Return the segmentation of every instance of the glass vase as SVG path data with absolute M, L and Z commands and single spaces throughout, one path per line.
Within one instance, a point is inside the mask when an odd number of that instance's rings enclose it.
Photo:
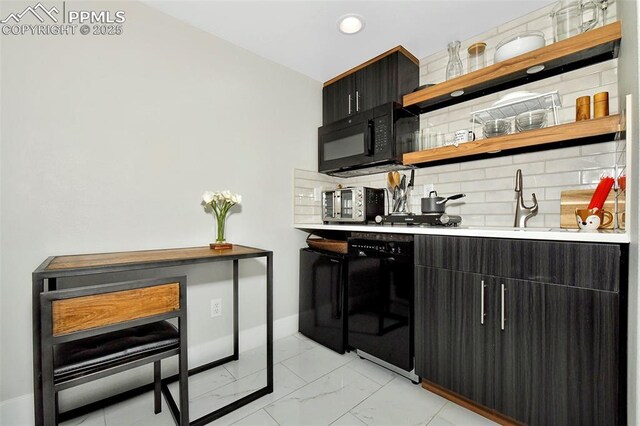
M 447 47 L 449 55 L 449 59 L 446 68 L 446 80 L 452 79 L 462 75 L 463 71 L 463 67 L 462 62 L 460 58 L 459 52 L 461 44 L 459 41 L 454 41 L 449 43 Z
M 216 225 L 217 223 L 216 232 L 216 238 L 215 243 L 217 244 L 221 244 L 226 242 L 225 239 L 225 233 L 226 215 L 219 215 L 221 216 L 216 216 Z

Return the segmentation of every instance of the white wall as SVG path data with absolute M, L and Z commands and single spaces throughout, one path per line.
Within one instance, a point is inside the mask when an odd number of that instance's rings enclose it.
M 0 319 L 2 352 L 0 402 L 32 392 L 31 341 L 31 272 L 49 255 L 205 245 L 213 239 L 214 218 L 203 213 L 199 200 L 203 191 L 229 189 L 243 195 L 243 206 L 228 220 L 228 241 L 274 250 L 274 304 L 276 320 L 297 314 L 297 252 L 305 237 L 292 228 L 292 169 L 316 167 L 316 128 L 321 124 L 321 84 L 315 81 L 180 22 L 138 2 L 73 2 L 74 9 L 127 11 L 123 36 L 1 36 L 1 153 L 1 232 Z M 172 270 L 164 273 L 189 273 L 190 347 L 230 333 L 230 265 L 217 264 Z M 249 329 L 264 322 L 264 269 L 261 262 L 245 261 L 241 263 L 241 329 Z M 223 318 L 209 319 L 209 298 L 223 296 Z M 2 12 L 21 11 L 24 2 L 2 2 Z
M 628 331 L 628 424 L 635 425 L 640 424 L 640 371 L 638 367 L 638 356 L 640 352 L 639 328 L 640 318 L 640 294 L 638 287 L 640 272 L 639 256 L 640 248 L 639 228 L 640 206 L 640 181 L 638 172 L 640 165 L 640 150 L 638 146 L 638 137 L 640 130 L 640 105 L 639 101 L 640 91 L 639 71 L 640 67 L 639 55 L 640 33 L 640 8 L 635 0 L 624 0 L 619 2 L 618 9 L 621 17 L 623 38 L 621 45 L 619 64 L 619 91 L 621 95 L 620 100 L 624 102 L 623 95 L 632 94 L 631 128 L 627 135 L 628 146 L 632 153 L 631 162 L 627 166 L 631 178 L 629 185 L 631 203 L 629 224 L 631 240 L 629 258 L 629 308 Z

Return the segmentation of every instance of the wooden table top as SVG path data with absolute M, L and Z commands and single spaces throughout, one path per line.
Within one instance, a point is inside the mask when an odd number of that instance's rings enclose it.
M 167 263 L 202 259 L 207 260 L 230 258 L 255 257 L 266 255 L 269 251 L 240 245 L 233 245 L 233 249 L 219 250 L 212 250 L 208 246 L 202 247 L 179 248 L 155 250 L 135 251 L 107 253 L 54 256 L 42 271 L 48 272 L 79 269 L 104 268 L 115 267 L 123 265 L 155 263 Z

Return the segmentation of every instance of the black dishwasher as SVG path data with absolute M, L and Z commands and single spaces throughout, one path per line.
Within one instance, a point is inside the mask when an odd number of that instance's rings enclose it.
M 348 346 L 357 350 L 359 355 L 395 370 L 399 369 L 409 374 L 400 373 L 416 382 L 418 377 L 411 373 L 414 368 L 414 335 L 413 328 L 414 278 L 413 235 L 373 234 L 369 238 L 349 238 L 349 270 L 347 306 L 348 318 Z
M 347 255 L 305 248 L 300 250 L 299 301 L 299 330 L 302 334 L 319 343 L 339 353 L 344 353 L 346 345 L 346 317 L 343 313 L 343 307 L 345 307 L 347 270 Z

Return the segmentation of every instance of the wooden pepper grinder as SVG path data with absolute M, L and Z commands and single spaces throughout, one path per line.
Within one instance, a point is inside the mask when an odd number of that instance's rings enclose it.
M 576 121 L 588 120 L 591 118 L 590 109 L 590 100 L 591 102 L 590 96 L 584 96 L 576 99 Z
M 609 92 L 601 92 L 594 95 L 594 118 L 604 117 L 609 115 Z

